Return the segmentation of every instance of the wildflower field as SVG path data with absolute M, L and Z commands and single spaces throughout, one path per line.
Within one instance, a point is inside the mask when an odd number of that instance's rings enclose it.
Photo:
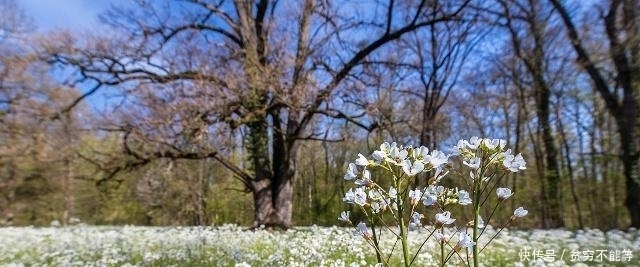
M 361 235 L 354 235 L 354 228 L 328 227 L 298 227 L 285 231 L 274 231 L 264 230 L 248 231 L 233 224 L 217 227 L 189 227 L 81 226 L 37 228 L 33 227 L 12 227 L 0 228 L 0 266 L 372 266 L 376 263 L 375 255 Z M 606 232 L 598 230 L 514 230 L 504 229 L 480 255 L 480 264 L 486 266 L 640 266 L 640 234 L 637 230 L 625 231 L 614 230 Z M 438 266 L 439 248 L 434 242 L 427 242 L 412 266 Z M 409 247 L 419 247 L 429 229 L 423 228 L 408 232 Z M 396 240 L 392 235 L 383 233 L 379 241 L 387 244 L 383 248 L 391 248 Z M 487 233 L 479 242 L 481 247 L 496 232 L 488 226 Z M 462 266 L 464 252 L 460 257 L 447 262 L 447 266 Z M 399 261 L 401 252 L 397 248 L 390 260 L 392 264 Z M 446 228 L 450 235 L 454 235 L 455 228 Z

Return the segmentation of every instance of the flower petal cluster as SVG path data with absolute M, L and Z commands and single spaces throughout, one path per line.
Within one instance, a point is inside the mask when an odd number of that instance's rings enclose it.
M 393 179 L 410 179 L 424 172 L 433 171 L 436 182 L 441 179 L 449 172 L 443 171 L 444 165 L 448 164 L 449 156 L 438 150 L 430 150 L 424 146 L 418 147 L 406 146 L 385 142 L 368 157 L 360 153 L 356 157 L 355 161 L 348 164 L 343 178 L 348 181 L 353 181 L 356 187 L 348 190 L 342 200 L 349 204 L 356 204 L 374 213 L 379 213 L 390 207 L 395 210 L 399 201 L 408 197 L 413 206 L 424 200 L 425 205 L 433 205 L 438 197 L 434 191 L 428 199 L 423 199 L 423 193 L 421 189 L 409 190 L 408 195 L 398 196 L 398 188 L 391 186 L 388 191 L 380 188 L 372 176 L 372 170 L 377 169 L 396 175 L 400 173 L 401 177 Z
M 506 140 L 502 139 L 497 139 L 479 138 L 475 136 L 467 140 L 459 140 L 453 149 L 452 154 L 461 158 L 463 164 L 473 170 L 470 175 L 472 179 L 481 178 L 486 181 L 491 177 L 475 177 L 474 171 L 483 166 L 488 166 L 492 165 L 496 166 L 501 165 L 501 167 L 511 172 L 517 172 L 526 169 L 526 163 L 521 154 L 513 155 L 510 149 L 504 150 L 506 146 Z

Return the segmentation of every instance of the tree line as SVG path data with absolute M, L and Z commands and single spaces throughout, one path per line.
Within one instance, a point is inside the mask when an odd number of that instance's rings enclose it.
M 613 0 L 589 4 L 551 0 L 436 1 L 383 0 L 358 2 L 239 0 L 139 1 L 126 6 L 115 6 L 99 17 L 107 30 L 91 33 L 60 31 L 32 32 L 29 18 L 13 0 L 1 0 L 0 39 L 0 210 L 4 224 L 45 225 L 54 219 L 67 223 L 73 218 L 97 224 L 194 225 L 237 223 L 257 227 L 262 225 L 287 228 L 295 225 L 336 224 L 346 186 L 342 178 L 347 165 L 358 151 L 372 151 L 384 140 L 439 149 L 471 136 L 503 138 L 526 157 L 528 170 L 505 180 L 531 212 L 523 227 L 640 227 L 640 122 L 638 118 L 640 41 L 639 1 Z

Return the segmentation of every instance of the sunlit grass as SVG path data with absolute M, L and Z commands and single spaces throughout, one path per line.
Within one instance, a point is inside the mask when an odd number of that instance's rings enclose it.
M 351 229 L 335 227 L 303 227 L 283 232 L 262 230 L 245 232 L 241 227 L 227 225 L 219 227 L 118 227 L 78 226 L 62 228 L 18 228 L 12 227 L 0 228 L 0 266 L 369 266 L 375 264 L 375 255 L 361 237 L 353 236 Z M 502 232 L 481 255 L 481 264 L 488 266 L 640 266 L 640 255 L 636 255 L 640 246 L 640 236 L 637 232 L 586 230 L 571 231 L 561 230 L 533 230 L 527 231 L 511 230 Z M 571 261 L 570 251 L 599 250 L 611 251 L 632 250 L 631 261 L 599 261 L 595 259 L 588 261 Z M 431 240 L 417 259 L 415 266 L 439 266 L 439 247 Z M 521 249 L 551 251 L 556 254 L 555 261 L 521 261 Z M 410 232 L 410 246 L 416 249 L 427 234 L 425 230 Z M 380 240 L 391 246 L 395 240 L 388 233 Z M 466 252 L 462 254 L 449 264 L 457 267 L 461 258 L 466 261 Z M 399 248 L 391 258 L 391 264 L 400 260 Z M 483 240 L 487 241 L 494 230 L 488 230 Z M 565 254 L 560 261 L 563 250 Z

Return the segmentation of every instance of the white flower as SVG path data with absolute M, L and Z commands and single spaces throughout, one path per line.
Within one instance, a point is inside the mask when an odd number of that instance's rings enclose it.
M 339 218 L 337 219 L 340 221 L 348 222 L 350 221 L 349 216 L 350 215 L 350 211 L 342 211 Z
M 358 171 L 356 165 L 353 163 L 349 163 L 346 174 L 345 173 L 344 179 L 347 180 L 351 180 L 357 177 L 357 173 Z
M 468 192 L 464 190 L 459 190 L 461 191 L 458 191 L 459 202 L 457 202 L 461 205 L 467 205 L 472 203 L 472 201 Z
M 417 159 L 416 160 L 420 159 L 424 160 L 425 158 L 429 157 L 429 150 L 428 148 L 424 146 L 420 146 L 420 147 L 413 150 L 413 158 Z
M 390 151 L 389 156 L 391 159 L 397 163 L 401 162 L 407 157 L 408 153 L 406 149 L 400 149 L 396 146 L 393 146 Z
M 421 162 L 416 160 L 412 165 L 410 160 L 404 160 L 401 165 L 403 170 L 407 175 L 412 176 L 413 176 L 419 173 L 424 170 L 424 164 Z
M 389 200 L 382 199 L 382 200 L 375 202 L 372 203 L 371 206 L 373 210 L 374 213 L 379 213 L 379 212 L 384 210 L 388 206 Z
M 352 188 L 351 188 L 345 193 L 345 197 L 343 199 L 344 202 L 349 203 L 354 203 L 355 199 L 355 193 L 354 193 Z
M 423 205 L 428 206 L 434 205 L 437 201 L 437 196 L 429 194 L 425 194 L 423 198 Z
M 476 136 L 472 136 L 469 141 L 466 141 L 465 139 L 464 143 L 469 149 L 473 150 L 477 149 L 480 143 L 481 139 L 480 139 Z
M 369 198 L 373 200 L 379 200 L 383 198 L 383 195 L 381 191 L 376 188 L 374 188 L 370 190 L 368 194 Z
M 393 199 L 397 199 L 397 191 L 394 187 L 390 187 L 390 190 L 389 188 L 388 194 L 389 198 Z
M 522 207 L 518 207 L 514 212 L 514 214 L 513 215 L 518 218 L 526 216 L 528 214 L 528 210 L 527 210 Z
M 495 148 L 500 148 L 501 151 L 506 145 L 506 140 L 502 139 L 489 139 L 487 138 L 482 140 L 482 143 L 487 149 L 492 150 L 497 149 Z
M 412 219 L 412 223 L 416 226 L 420 226 L 421 224 L 420 220 L 424 217 L 422 214 L 415 212 L 413 212 L 411 217 Z
M 361 222 L 359 224 L 358 222 L 356 234 L 359 235 L 360 235 L 368 239 L 372 237 L 372 233 L 371 232 L 368 228 L 365 223 Z
M 470 235 L 465 233 L 462 233 L 462 231 L 459 235 L 459 240 L 455 248 L 456 251 L 458 251 L 463 248 L 469 248 L 473 247 L 474 243 Z
M 385 153 L 389 153 L 391 149 L 392 146 L 387 142 L 384 142 L 384 143 L 380 145 L 380 151 L 384 152 Z M 393 144 L 394 148 L 396 145 L 395 141 Z
M 363 175 L 361 179 L 357 179 L 354 183 L 357 185 L 362 186 L 370 185 L 368 184 L 372 183 L 370 171 L 365 169 L 364 171 L 363 169 Z
M 434 150 L 431 153 L 430 159 L 429 163 L 434 167 L 432 168 L 440 168 L 440 167 L 448 162 L 448 156 L 445 155 L 442 151 Z
M 387 153 L 382 151 L 377 150 L 372 153 L 372 155 L 373 159 L 377 162 L 379 163 L 386 159 L 387 157 Z
M 496 191 L 497 196 L 500 201 L 503 201 L 507 199 L 513 195 L 513 194 L 509 188 L 497 188 Z
M 356 159 L 355 163 L 360 166 L 365 166 L 369 165 L 369 162 L 367 158 L 365 157 L 360 153 L 358 155 L 358 159 Z
M 451 154 L 454 155 L 461 155 L 462 153 L 465 149 L 466 145 L 464 140 L 459 140 L 455 146 L 453 148 Z
M 363 190 L 365 189 L 361 187 L 356 189 L 354 193 L 354 198 L 353 202 L 361 206 L 363 206 L 367 204 L 367 193 Z
M 438 194 L 444 190 L 444 186 L 435 186 L 431 185 L 426 188 L 424 193 L 423 196 L 423 204 L 426 206 L 430 206 L 436 203 L 437 201 Z
M 422 194 L 421 190 L 417 189 L 413 189 L 415 190 L 410 190 L 409 195 L 410 201 L 412 205 L 413 205 L 417 204 L 420 199 L 421 199 L 422 195 Z
M 449 211 L 446 211 L 442 213 L 437 213 L 435 217 L 436 217 L 436 224 L 439 226 L 451 224 L 457 219 L 450 218 L 451 214 Z
M 505 152 L 505 157 L 503 161 L 503 165 L 509 170 L 512 172 L 517 172 L 520 170 L 525 170 L 526 168 L 526 163 L 520 153 L 514 157 L 511 153 L 510 149 Z
M 472 158 L 467 160 L 466 158 L 463 162 L 463 164 L 473 169 L 478 169 L 480 166 L 481 161 L 480 158 L 476 157 Z

